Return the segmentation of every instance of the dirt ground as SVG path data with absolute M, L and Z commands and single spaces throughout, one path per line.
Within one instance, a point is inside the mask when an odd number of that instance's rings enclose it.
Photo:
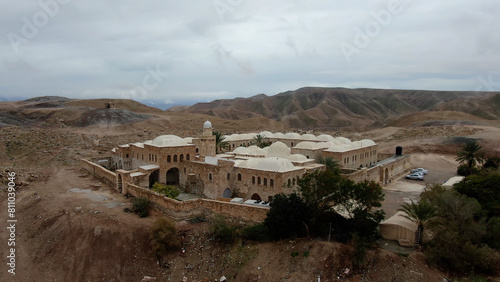
M 232 246 L 221 245 L 208 233 L 208 222 L 195 223 L 183 222 L 176 223 L 187 253 L 173 252 L 160 262 L 156 260 L 149 245 L 149 227 L 161 214 L 156 211 L 149 218 L 140 218 L 133 214 L 124 212 L 124 208 L 131 205 L 129 199 L 84 173 L 78 166 L 78 158 L 105 155 L 114 145 L 142 140 L 155 133 L 144 129 L 140 137 L 122 127 L 104 129 L 95 134 L 93 130 L 62 128 L 58 129 L 9 127 L 0 129 L 1 144 L 0 149 L 0 182 L 3 189 L 7 182 L 6 176 L 8 171 L 16 172 L 16 276 L 7 273 L 8 236 L 7 223 L 7 193 L 1 191 L 0 220 L 0 252 L 1 256 L 0 281 L 140 281 L 146 276 L 155 277 L 157 281 L 182 281 L 185 276 L 188 281 L 214 281 L 225 275 L 229 281 L 319 281 L 335 281 L 347 267 L 353 271 L 345 280 L 352 281 L 442 281 L 448 275 L 427 265 L 422 253 L 416 252 L 407 256 L 381 249 L 371 251 L 365 269 L 354 269 L 349 259 L 352 255 L 352 246 L 322 241 L 314 238 L 261 244 L 240 241 Z M 419 193 L 426 183 L 441 183 L 455 174 L 456 164 L 452 151 L 455 145 L 446 145 L 454 136 L 443 135 L 443 128 L 435 128 L 435 135 L 419 139 L 418 135 L 406 137 L 398 135 L 400 131 L 391 129 L 362 133 L 360 137 L 370 136 L 379 142 L 381 151 L 392 151 L 396 144 L 403 144 L 405 152 L 412 153 L 413 167 L 423 167 L 430 170 L 424 182 L 400 179 L 384 187 L 386 197 L 383 206 L 388 216 L 394 213 L 405 200 L 418 199 Z M 461 128 L 456 132 L 470 132 L 472 137 L 480 138 L 490 145 L 500 141 L 500 131 L 496 128 Z

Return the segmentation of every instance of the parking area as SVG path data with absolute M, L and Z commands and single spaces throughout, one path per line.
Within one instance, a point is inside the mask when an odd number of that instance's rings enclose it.
M 456 176 L 456 170 L 458 163 L 454 160 L 454 156 L 433 154 L 413 154 L 411 160 L 413 168 L 424 168 L 428 170 L 428 174 L 424 176 L 424 181 L 418 180 L 405 179 L 405 175 L 403 175 L 398 179 L 382 187 L 384 188 L 385 198 L 382 204 L 382 207 L 386 213 L 386 219 L 394 215 L 403 203 L 409 203 L 412 201 L 418 201 L 421 193 L 427 184 L 442 184 L 451 177 Z

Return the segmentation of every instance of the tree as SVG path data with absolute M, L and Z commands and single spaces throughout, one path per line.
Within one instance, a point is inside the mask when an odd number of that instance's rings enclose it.
M 265 135 L 262 135 L 258 134 L 253 138 L 256 146 L 260 148 L 263 148 L 268 146 L 272 143 L 270 142 L 266 142 L 264 141 L 265 137 Z
M 270 237 L 276 240 L 299 237 L 307 235 L 308 225 L 307 225 L 310 218 L 310 213 L 307 205 L 300 196 L 294 193 L 287 195 L 281 193 L 274 196 L 271 205 L 270 203 L 271 208 L 266 217 L 264 224 L 269 232 Z
M 335 173 L 336 174 L 340 175 L 340 167 L 338 161 L 337 161 L 331 157 L 330 156 L 324 157 L 321 155 L 317 157 L 316 162 L 320 164 L 324 164 L 327 170 L 329 170 Z
M 421 246 L 421 244 L 424 227 L 430 222 L 435 219 L 437 214 L 437 210 L 434 205 L 429 202 L 425 200 L 420 200 L 417 204 L 411 199 L 411 204 L 405 203 L 403 204 L 401 209 L 398 210 L 403 211 L 407 214 L 403 216 L 415 223 L 418 227 L 416 237 L 416 243 Z
M 177 199 L 177 197 L 180 193 L 180 192 L 175 186 L 171 185 L 162 184 L 158 183 L 155 183 L 151 189 L 152 190 L 159 193 L 163 194 L 169 198 L 173 199 Z
M 488 217 L 500 216 L 500 173 L 496 172 L 487 171 L 483 171 L 482 173 L 475 175 L 471 176 L 467 182 L 463 185 L 455 185 L 455 189 L 460 193 L 468 196 L 473 198 L 477 200 L 481 206 L 484 215 Z
M 469 170 L 469 175 L 472 170 L 472 168 L 476 166 L 476 164 L 480 164 L 484 162 L 484 154 L 482 150 L 482 146 L 475 140 L 471 140 L 464 143 L 461 149 L 457 154 L 456 160 L 461 164 L 466 164 Z
M 213 134 L 216 138 L 216 153 L 218 154 L 224 152 L 224 150 L 228 150 L 229 148 L 229 143 L 226 141 L 224 141 L 226 137 L 221 133 L 217 131 L 213 131 Z

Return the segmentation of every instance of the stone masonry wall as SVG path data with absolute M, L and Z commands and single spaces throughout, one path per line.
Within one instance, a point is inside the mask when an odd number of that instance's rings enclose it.
M 110 171 L 99 165 L 95 164 L 92 162 L 88 160 L 82 159 L 81 162 L 81 167 L 95 177 L 99 179 L 107 184 L 112 187 L 116 187 L 116 174 Z

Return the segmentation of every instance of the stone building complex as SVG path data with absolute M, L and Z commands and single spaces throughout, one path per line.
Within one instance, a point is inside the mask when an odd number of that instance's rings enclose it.
M 394 174 L 402 170 L 406 162 L 399 164 L 397 158 L 393 161 L 385 161 L 386 165 L 381 166 L 378 162 L 377 144 L 371 140 L 351 141 L 346 138 L 327 135 L 319 135 L 291 133 L 273 133 L 265 131 L 260 133 L 236 134 L 225 136 L 228 147 L 227 151 L 216 155 L 216 142 L 211 122 L 205 121 L 202 135 L 196 138 L 191 137 L 183 138 L 173 135 L 163 135 L 145 142 L 121 145 L 113 149 L 110 163 L 111 169 L 115 170 L 117 187 L 121 192 L 123 180 L 145 188 L 150 187 L 156 182 L 176 185 L 187 192 L 211 199 L 239 197 L 246 199 L 270 200 L 276 193 L 289 193 L 297 190 L 297 179 L 307 172 L 324 169 L 324 165 L 316 163 L 317 156 L 331 157 L 338 161 L 343 170 L 352 172 L 351 177 L 356 180 L 372 180 L 386 182 Z M 271 146 L 261 148 L 253 145 L 257 134 Z

